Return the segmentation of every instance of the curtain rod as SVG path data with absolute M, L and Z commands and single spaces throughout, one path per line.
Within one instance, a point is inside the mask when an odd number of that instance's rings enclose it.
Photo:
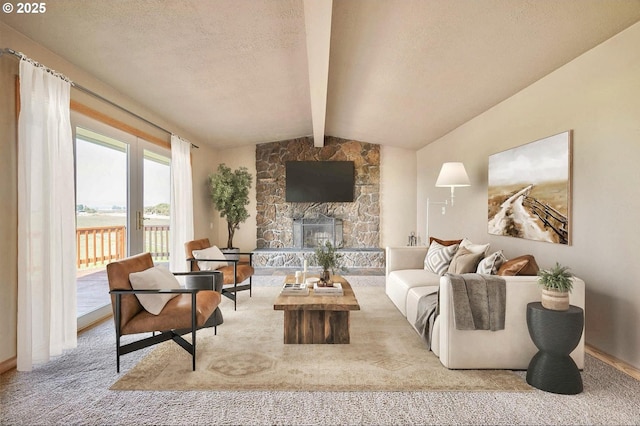
M 137 114 L 96 93 L 89 89 L 72 81 L 71 80 L 71 85 L 77 89 L 106 103 L 154 127 L 170 135 L 173 133 L 160 126 Z M 10 54 L 19 59 L 22 59 L 22 54 L 15 51 L 15 50 L 9 48 L 5 48 L 0 51 L 0 56 L 5 53 Z M 192 143 L 191 142 L 191 146 L 195 148 L 199 148 L 200 147 Z

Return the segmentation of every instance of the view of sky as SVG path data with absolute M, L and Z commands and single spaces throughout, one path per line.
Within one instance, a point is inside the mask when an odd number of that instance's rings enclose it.
M 82 204 L 92 208 L 101 209 L 109 209 L 114 206 L 126 207 L 127 182 L 126 153 L 97 144 L 78 139 L 76 145 L 77 167 L 77 204 Z M 167 165 L 144 159 L 144 207 L 170 202 L 170 170 Z
M 522 183 L 534 184 L 546 181 L 554 181 L 569 180 L 569 134 L 566 132 L 523 145 L 513 149 L 494 154 L 489 157 L 489 186 L 495 186 Z

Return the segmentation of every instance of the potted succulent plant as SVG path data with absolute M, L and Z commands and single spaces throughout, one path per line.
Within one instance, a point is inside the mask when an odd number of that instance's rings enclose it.
M 325 285 L 331 285 L 331 275 L 336 270 L 346 270 L 341 264 L 343 255 L 337 251 L 337 248 L 332 245 L 330 241 L 326 241 L 324 245 L 320 245 L 316 248 L 311 260 L 316 264 L 323 268 L 323 272 L 321 276 L 321 282 Z
M 573 283 L 572 279 L 573 275 L 569 270 L 570 267 L 562 266 L 557 261 L 555 266 L 547 270 L 540 270 L 538 273 L 538 282 L 542 288 L 542 293 L 541 302 L 543 307 L 551 310 L 564 311 L 569 309 L 569 293 L 571 292 Z
M 223 163 L 218 166 L 217 172 L 209 176 L 209 186 L 211 199 L 216 209 L 220 212 L 220 216 L 225 218 L 227 222 L 228 239 L 226 247 L 221 250 L 225 252 L 239 251 L 233 244 L 234 233 L 239 228 L 239 224 L 245 221 L 249 216 L 246 206 L 249 204 L 249 189 L 251 188 L 252 176 L 246 167 L 241 167 L 233 171 Z

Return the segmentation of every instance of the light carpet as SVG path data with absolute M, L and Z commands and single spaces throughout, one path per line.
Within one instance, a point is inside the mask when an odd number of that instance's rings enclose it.
M 524 391 L 533 389 L 521 377 L 511 371 L 493 370 L 449 370 L 442 366 L 434 354 L 425 348 L 425 344 L 384 293 L 384 287 L 353 287 L 362 310 L 351 312 L 351 343 L 346 345 L 284 345 L 283 340 L 283 312 L 273 310 L 273 302 L 279 291 L 279 287 L 254 287 L 253 296 L 242 301 L 234 312 L 231 302 L 224 298 L 222 306 L 225 323 L 218 328 L 218 336 L 214 335 L 212 329 L 199 330 L 197 337 L 197 371 L 191 371 L 191 356 L 174 342 L 165 342 L 157 347 L 111 387 L 112 390 L 142 390 L 325 391 Z

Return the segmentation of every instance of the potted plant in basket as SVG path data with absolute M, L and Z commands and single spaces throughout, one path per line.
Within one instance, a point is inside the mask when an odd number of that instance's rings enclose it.
M 573 275 L 566 266 L 562 266 L 557 262 L 553 268 L 546 270 L 540 270 L 538 273 L 538 283 L 543 287 L 541 299 L 542 306 L 551 310 L 564 311 L 569 309 L 569 292 L 571 292 L 573 283 L 572 279 Z
M 220 212 L 220 216 L 225 218 L 227 222 L 228 239 L 226 247 L 221 250 L 224 252 L 238 252 L 240 249 L 233 247 L 233 239 L 235 231 L 239 228 L 239 224 L 245 221 L 249 216 L 246 206 L 249 204 L 249 189 L 251 188 L 252 176 L 246 167 L 241 167 L 233 171 L 223 163 L 219 165 L 216 173 L 210 175 L 208 180 L 211 199 L 216 209 Z
M 320 266 L 322 266 L 323 270 L 320 283 L 322 285 L 332 285 L 331 280 L 331 276 L 335 270 L 339 270 L 344 271 L 345 269 L 341 264 L 343 255 L 337 251 L 337 248 L 332 245 L 330 241 L 326 241 L 324 245 L 320 245 L 316 248 L 313 256 L 312 257 L 312 262 Z

